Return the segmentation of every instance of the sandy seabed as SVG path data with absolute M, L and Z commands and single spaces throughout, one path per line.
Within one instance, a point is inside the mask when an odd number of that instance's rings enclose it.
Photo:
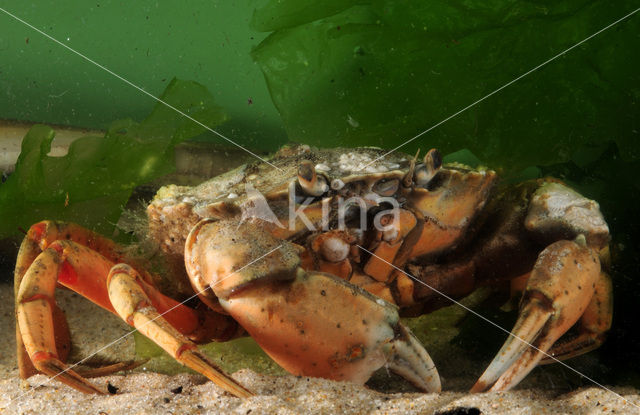
M 630 387 L 613 387 L 613 393 L 598 387 L 581 388 L 561 395 L 551 390 L 526 389 L 497 393 L 473 394 L 446 391 L 438 394 L 379 392 L 364 386 L 312 378 L 263 375 L 248 369 L 238 370 L 233 377 L 255 392 L 257 396 L 244 400 L 236 398 L 222 391 L 211 382 L 199 375 L 181 374 L 171 376 L 139 370 L 132 373 L 98 378 L 91 380 L 105 389 L 109 384 L 118 389 L 115 394 L 102 396 L 79 393 L 42 375 L 34 376 L 24 383 L 19 380 L 16 367 L 13 310 L 13 290 L 9 284 L 1 284 L 0 289 L 0 312 L 3 335 L 0 339 L 0 414 L 200 414 L 215 413 L 254 414 L 341 414 L 440 414 L 455 415 L 478 414 L 621 414 L 640 413 L 640 395 L 638 390 Z M 74 335 L 74 355 L 83 356 L 99 349 L 109 341 L 124 336 L 121 340 L 100 352 L 100 357 L 106 360 L 130 360 L 134 352 L 133 336 L 125 336 L 130 330 L 126 324 L 73 293 L 60 292 L 58 302 L 66 312 Z

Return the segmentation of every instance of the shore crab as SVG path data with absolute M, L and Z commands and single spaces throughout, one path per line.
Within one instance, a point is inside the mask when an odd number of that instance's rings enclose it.
M 20 248 L 15 273 L 18 363 L 23 379 L 39 371 L 83 392 L 104 392 L 64 364 L 70 345 L 69 329 L 53 295 L 57 284 L 68 287 L 125 320 L 183 364 L 198 371 L 235 396 L 248 397 L 252 393 L 214 365 L 195 344 L 228 340 L 248 333 L 277 362 L 292 374 L 364 382 L 384 364 L 426 392 L 440 391 L 440 378 L 433 362 L 416 337 L 398 320 L 401 315 L 420 315 L 447 304 L 442 295 L 460 299 L 481 286 L 508 282 L 523 291 L 518 318 L 511 335 L 471 391 L 511 389 L 539 363 L 574 356 L 598 347 L 610 326 L 612 311 L 611 285 L 600 258 L 606 258 L 609 231 L 597 204 L 552 178 L 533 180 L 515 185 L 499 184 L 495 171 L 453 163 L 443 165 L 440 153 L 431 149 L 421 161 L 398 153 L 379 159 L 383 152 L 374 148 L 344 149 L 313 149 L 302 144 L 283 147 L 266 163 L 250 163 L 194 187 L 164 186 L 147 208 L 149 238 L 155 241 L 165 260 L 165 268 L 186 303 L 162 294 L 150 267 L 121 246 L 78 225 L 49 221 L 32 225 Z M 573 336 L 562 336 L 573 326 Z

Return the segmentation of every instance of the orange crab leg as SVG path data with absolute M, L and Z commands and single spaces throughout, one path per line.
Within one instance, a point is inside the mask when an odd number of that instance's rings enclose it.
M 586 353 L 599 347 L 604 342 L 604 334 L 611 328 L 613 312 L 612 286 L 610 278 L 606 273 L 601 272 L 598 280 L 594 288 L 594 293 L 590 303 L 581 318 L 579 324 L 579 334 L 573 338 L 565 340 L 561 339 L 549 350 L 548 354 L 559 360 L 565 360 Z M 545 356 L 539 364 L 544 364 L 555 363 L 555 360 Z
M 20 285 L 16 299 L 16 313 L 19 338 L 34 368 L 52 377 L 56 376 L 60 381 L 81 391 L 88 393 L 105 393 L 66 366 L 58 357 L 54 332 L 53 311 L 56 275 L 61 267 L 60 253 L 55 249 L 49 248 L 36 257 L 32 265 L 28 268 Z
M 473 393 L 483 391 L 492 385 L 491 391 L 507 390 L 514 386 L 534 368 L 551 348 L 554 343 L 592 307 L 598 308 L 598 299 L 591 301 L 601 278 L 600 264 L 597 254 L 587 246 L 583 237 L 579 236 L 575 241 L 557 241 L 541 252 L 528 281 L 521 305 L 520 316 L 510 336 L 489 366 L 471 390 Z M 571 352 L 575 352 L 576 343 L 569 345 Z M 588 314 L 607 314 L 592 310 Z
M 66 321 L 62 313 L 56 305 L 54 295 L 56 282 L 77 292 L 117 315 L 107 292 L 107 275 L 114 264 L 113 259 L 123 259 L 119 246 L 79 226 L 53 222 L 41 222 L 31 228 L 21 247 L 15 272 L 17 323 L 18 363 L 21 377 L 26 378 L 40 370 L 51 376 L 57 376 L 64 382 L 85 392 L 99 392 L 93 386 L 73 371 L 65 371 L 64 362 L 70 343 Z M 166 320 L 179 331 L 197 341 L 232 338 L 237 330 L 237 325 L 224 316 L 213 313 L 200 313 L 163 295 L 140 277 L 138 283 L 156 309 L 165 314 Z M 74 239 L 100 250 L 112 258 L 106 258 L 95 250 L 69 240 L 55 240 L 55 236 Z M 112 371 L 122 370 L 121 366 L 113 365 Z M 105 373 L 106 367 L 98 373 Z
M 248 390 L 220 369 L 204 355 L 198 351 L 197 346 L 165 319 L 152 304 L 152 301 L 140 285 L 140 277 L 134 269 L 124 264 L 119 264 L 112 268 L 108 277 L 108 289 L 110 298 L 119 315 L 126 321 L 165 350 L 170 355 L 183 364 L 204 375 L 226 391 L 238 397 L 249 397 L 254 394 Z
M 14 276 L 14 295 L 17 300 L 19 289 L 25 274 L 39 254 L 43 251 L 52 243 L 58 240 L 73 240 L 95 251 L 108 258 L 115 263 L 126 257 L 123 250 L 114 242 L 78 225 L 68 223 L 52 221 L 43 221 L 32 225 L 22 243 L 18 254 Z M 64 315 L 54 302 L 51 302 L 55 335 L 60 360 L 65 361 L 70 347 L 70 336 Z M 37 373 L 25 349 L 20 332 L 20 326 L 16 324 L 17 361 L 21 378 L 25 379 Z

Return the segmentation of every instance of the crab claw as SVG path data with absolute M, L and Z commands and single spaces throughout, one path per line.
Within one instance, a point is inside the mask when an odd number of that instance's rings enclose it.
M 222 305 L 250 334 L 267 353 L 291 374 L 365 383 L 373 373 L 384 365 L 426 392 L 440 392 L 440 379 L 432 360 L 419 342 L 407 328 L 400 324 L 396 307 L 343 280 L 324 273 L 307 272 L 298 267 L 297 278 L 283 286 L 246 288 L 241 293 L 220 301 Z
M 435 365 L 426 351 L 414 335 L 403 324 L 398 324 L 396 330 L 396 338 L 387 345 L 384 349 L 387 367 L 410 382 L 423 391 L 436 393 L 441 391 L 441 382 L 437 371 Z
M 600 265 L 598 256 L 586 244 L 581 234 L 575 241 L 564 240 L 553 243 L 541 252 L 531 274 L 522 299 L 519 317 L 508 339 L 484 373 L 472 388 L 470 392 L 481 392 L 493 385 L 490 390 L 495 391 L 507 390 L 518 384 L 545 356 L 554 355 L 550 349 L 559 338 L 578 321 L 590 304 L 597 283 L 600 276 Z
M 205 296 L 204 286 L 210 286 L 220 304 L 277 363 L 292 374 L 364 383 L 377 370 L 385 365 L 424 391 L 435 392 L 440 390 L 440 379 L 431 358 L 410 331 L 400 324 L 397 307 L 352 284 L 330 274 L 312 271 L 308 272 L 300 267 L 299 248 L 294 244 L 277 239 L 255 224 L 247 222 L 203 221 L 192 230 L 187 241 L 185 257 L 192 284 Z

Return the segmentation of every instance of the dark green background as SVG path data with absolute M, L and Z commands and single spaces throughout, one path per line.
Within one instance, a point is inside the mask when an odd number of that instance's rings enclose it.
M 255 148 L 267 146 L 272 148 L 286 140 L 280 119 L 271 101 L 260 69 L 252 60 L 248 52 L 267 35 L 250 30 L 249 23 L 253 8 L 264 2 L 254 0 L 161 2 L 153 1 L 72 1 L 0 2 L 0 7 L 13 14 L 156 96 L 160 95 L 173 77 L 198 81 L 206 86 L 214 95 L 216 102 L 227 110 L 230 118 L 218 131 L 248 146 Z M 105 129 L 113 120 L 125 118 L 142 119 L 149 113 L 155 102 L 147 96 L 0 11 L 0 118 Z

